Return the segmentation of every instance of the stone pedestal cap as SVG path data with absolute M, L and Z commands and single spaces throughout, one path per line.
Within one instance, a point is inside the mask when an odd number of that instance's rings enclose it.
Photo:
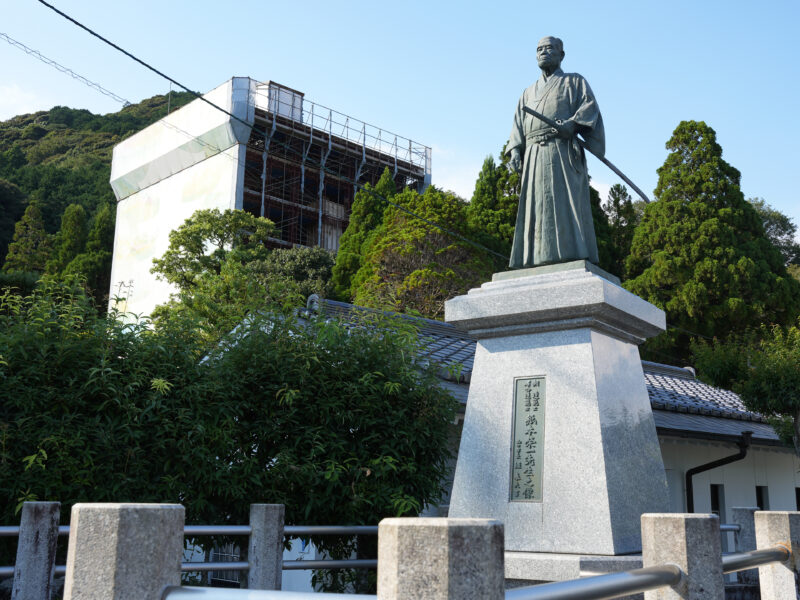
M 566 270 L 529 275 L 489 282 L 465 294 L 445 302 L 445 320 L 479 338 L 493 337 L 588 327 L 637 344 L 664 331 L 666 327 L 665 313 L 658 308 L 587 268 L 575 268 Z
M 394 518 L 381 520 L 379 528 L 378 600 L 501 600 L 504 596 L 503 544 L 503 525 L 498 521 L 485 519 Z

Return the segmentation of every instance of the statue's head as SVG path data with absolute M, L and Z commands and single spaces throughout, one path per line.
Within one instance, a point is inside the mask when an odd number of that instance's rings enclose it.
M 559 38 L 551 36 L 546 36 L 538 42 L 536 51 L 538 64 L 541 69 L 551 72 L 559 67 L 565 55 L 563 48 L 563 42 Z

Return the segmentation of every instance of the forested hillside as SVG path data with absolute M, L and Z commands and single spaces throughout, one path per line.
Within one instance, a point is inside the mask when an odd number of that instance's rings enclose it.
M 106 115 L 96 115 L 84 109 L 74 109 L 58 106 L 49 110 L 18 116 L 0 123 L 0 253 L 1 264 L 14 232 L 13 223 L 20 219 L 28 204 L 36 202 L 41 212 L 45 231 L 50 234 L 57 234 L 65 208 L 72 203 L 82 205 L 90 221 L 103 203 L 113 203 L 114 197 L 109 182 L 112 148 L 122 140 L 166 115 L 168 102 L 172 111 L 193 99 L 190 93 L 173 93 L 169 99 L 163 95 L 155 96 Z M 21 194 L 14 192 L 12 186 L 3 186 L 3 180 L 18 187 Z

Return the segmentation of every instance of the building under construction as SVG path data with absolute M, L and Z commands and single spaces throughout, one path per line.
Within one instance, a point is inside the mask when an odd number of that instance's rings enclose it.
M 249 78 L 233 78 L 204 96 L 178 110 L 114 147 L 111 181 L 118 203 L 111 292 L 112 304 L 124 311 L 147 315 L 158 304 L 167 300 L 173 288 L 150 273 L 152 261 L 167 249 L 169 232 L 178 227 L 199 208 L 239 209 L 268 218 L 276 224 L 274 247 L 319 246 L 335 252 L 347 223 L 355 193 L 362 184 L 375 183 L 387 167 L 393 175 L 398 188 L 409 186 L 421 190 L 431 182 L 431 152 L 430 148 L 305 99 L 302 93 L 273 82 L 261 83 Z

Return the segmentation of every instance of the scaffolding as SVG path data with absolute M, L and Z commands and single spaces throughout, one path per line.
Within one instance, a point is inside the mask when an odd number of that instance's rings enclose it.
M 269 218 L 277 227 L 272 243 L 277 247 L 318 246 L 334 252 L 338 249 L 339 239 L 347 226 L 352 205 L 359 185 L 377 183 L 385 168 L 389 168 L 398 189 L 411 187 L 421 191 L 430 183 L 432 149 L 305 99 L 302 93 L 274 82 L 255 85 L 255 118 L 246 152 L 243 209 L 255 215 Z

